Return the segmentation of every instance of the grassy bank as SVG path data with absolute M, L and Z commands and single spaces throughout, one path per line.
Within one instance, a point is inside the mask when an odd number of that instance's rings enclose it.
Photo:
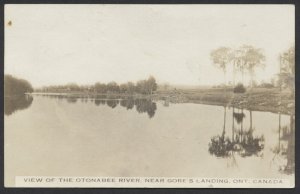
M 280 92 L 279 88 L 258 88 L 248 89 L 246 93 L 240 94 L 234 94 L 232 89 L 217 89 L 211 88 L 213 89 L 184 90 L 179 90 L 175 92 L 169 94 L 171 101 L 178 102 L 191 102 L 196 103 L 216 105 L 227 106 L 233 106 L 238 108 L 242 108 L 261 111 L 265 111 L 278 113 L 279 112 L 287 114 L 294 114 L 295 108 L 295 101 L 290 92 L 286 90 Z M 160 96 L 161 94 L 168 95 L 166 92 L 161 92 Z

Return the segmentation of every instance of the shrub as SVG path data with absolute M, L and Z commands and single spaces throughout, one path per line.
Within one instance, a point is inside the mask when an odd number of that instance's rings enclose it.
M 236 93 L 245 93 L 246 92 L 246 88 L 242 85 L 244 84 L 239 83 L 236 87 L 235 85 L 233 92 Z

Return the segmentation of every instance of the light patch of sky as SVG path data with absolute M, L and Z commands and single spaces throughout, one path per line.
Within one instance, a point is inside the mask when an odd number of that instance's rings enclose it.
M 12 26 L 5 26 L 5 73 L 14 75 L 28 80 L 36 87 L 47 85 L 75 82 L 79 84 L 91 84 L 97 82 L 104 82 L 115 81 L 119 83 L 147 78 L 150 74 L 155 76 L 160 83 L 191 85 L 211 85 L 223 83 L 223 73 L 213 65 L 210 59 L 210 53 L 213 49 L 223 46 L 235 48 L 244 44 L 249 44 L 262 49 L 266 57 L 266 65 L 264 69 L 257 69 L 255 77 L 257 81 L 263 80 L 268 81 L 278 72 L 279 66 L 278 55 L 294 44 L 295 36 L 295 28 L 294 7 L 290 5 L 5 5 L 5 22 L 12 21 Z M 232 81 L 232 69 L 228 66 L 227 80 Z

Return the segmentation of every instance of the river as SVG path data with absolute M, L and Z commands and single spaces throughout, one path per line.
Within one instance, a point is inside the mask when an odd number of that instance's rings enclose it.
M 237 109 L 238 108 L 188 103 L 182 103 L 174 104 L 167 101 L 153 101 L 145 99 L 72 98 L 54 95 L 28 95 L 17 98 L 6 98 L 4 122 L 5 134 L 5 186 L 14 186 L 14 176 L 128 176 L 183 177 L 224 177 L 232 178 L 236 177 L 265 178 L 285 178 L 293 180 L 294 174 L 294 115 L 288 115 Z

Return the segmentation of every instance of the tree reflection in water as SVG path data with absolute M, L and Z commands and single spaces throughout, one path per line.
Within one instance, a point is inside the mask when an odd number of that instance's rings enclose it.
M 279 113 L 278 126 L 278 145 L 274 148 L 272 150 L 274 154 L 274 157 L 272 158 L 271 165 L 272 165 L 276 166 L 277 170 L 284 174 L 293 174 L 295 171 L 295 117 L 292 113 L 290 116 L 290 121 L 289 125 L 281 126 L 281 113 Z
M 128 110 L 133 109 L 135 102 L 134 104 L 134 99 L 130 98 L 129 99 L 123 100 L 120 101 L 120 105 L 123 107 L 124 107 Z
M 157 110 L 156 103 L 151 101 L 152 100 L 144 99 L 136 99 L 135 102 L 137 112 L 142 113 L 147 112 L 147 113 L 150 119 L 151 118 L 155 115 L 156 108 Z
M 81 98 L 81 102 L 83 103 L 87 103 L 88 102 L 88 98 L 84 97 L 86 98 Z
M 119 105 L 119 100 L 109 99 L 110 100 L 106 100 L 106 104 L 110 107 L 114 109 L 116 106 L 117 108 L 118 103 Z
M 68 99 L 67 97 L 67 102 L 72 103 L 76 103 L 77 102 L 77 98 L 75 97 L 69 97 Z
M 250 126 L 248 130 L 243 129 L 243 123 L 245 116 L 242 108 L 239 112 L 235 112 L 234 106 L 232 113 L 232 138 L 226 137 L 226 107 L 224 107 L 224 121 L 222 133 L 221 135 L 217 135 L 211 138 L 211 142 L 209 144 L 209 153 L 218 157 L 230 157 L 233 159 L 233 163 L 235 163 L 235 157 L 234 159 L 235 152 L 242 157 L 257 156 L 262 156 L 262 151 L 264 147 L 264 136 L 258 137 L 254 137 L 253 133 L 254 129 L 252 126 L 252 112 L 250 109 Z M 236 129 L 234 119 L 238 125 L 239 129 Z
M 242 123 L 243 119 L 244 119 L 245 115 L 242 111 L 242 113 L 239 113 L 233 112 L 233 116 L 236 121 L 238 124 Z
M 113 99 L 95 99 L 95 104 L 97 105 L 101 104 L 105 104 L 110 107 L 113 108 L 114 108 L 119 104 L 123 107 L 124 107 L 128 110 L 130 110 L 134 108 L 134 106 L 136 107 L 136 111 L 139 113 L 147 113 L 150 119 L 151 118 L 155 115 L 156 108 L 157 110 L 156 103 L 151 100 L 147 99 L 137 99 L 129 98 L 127 99 L 123 99 L 119 100 Z
M 212 137 L 209 146 L 209 150 L 210 154 L 214 155 L 218 157 L 227 157 L 230 155 L 230 151 L 232 150 L 233 145 L 229 138 L 227 137 L 225 137 L 226 131 L 226 107 L 224 107 L 224 119 L 223 130 L 221 136 L 219 135 Z
M 95 99 L 94 102 L 96 106 L 103 105 L 107 104 L 106 103 L 106 101 L 102 99 Z
M 136 107 L 136 111 L 139 113 L 147 113 L 149 117 L 149 118 L 153 118 L 155 114 L 157 107 L 155 102 L 154 102 L 150 99 L 134 99 L 131 97 L 123 97 L 123 99 L 117 99 L 121 97 L 119 96 L 112 96 L 100 95 L 96 95 L 95 98 L 90 98 L 87 96 L 69 96 L 61 94 L 39 94 L 39 96 L 42 96 L 55 99 L 61 99 L 59 100 L 66 99 L 67 103 L 72 103 L 72 104 L 76 103 L 79 99 L 81 103 L 86 103 L 90 100 L 92 102 L 97 106 L 102 105 L 106 105 L 113 109 L 117 107 L 119 103 L 122 107 L 124 107 L 128 110 L 134 109 L 134 105 Z M 101 97 L 105 97 L 106 98 L 101 98 Z
M 32 96 L 28 95 L 16 95 L 18 96 L 6 97 L 4 99 L 4 114 L 8 116 L 12 114 L 18 110 L 23 110 L 27 108 L 32 104 L 33 98 Z

